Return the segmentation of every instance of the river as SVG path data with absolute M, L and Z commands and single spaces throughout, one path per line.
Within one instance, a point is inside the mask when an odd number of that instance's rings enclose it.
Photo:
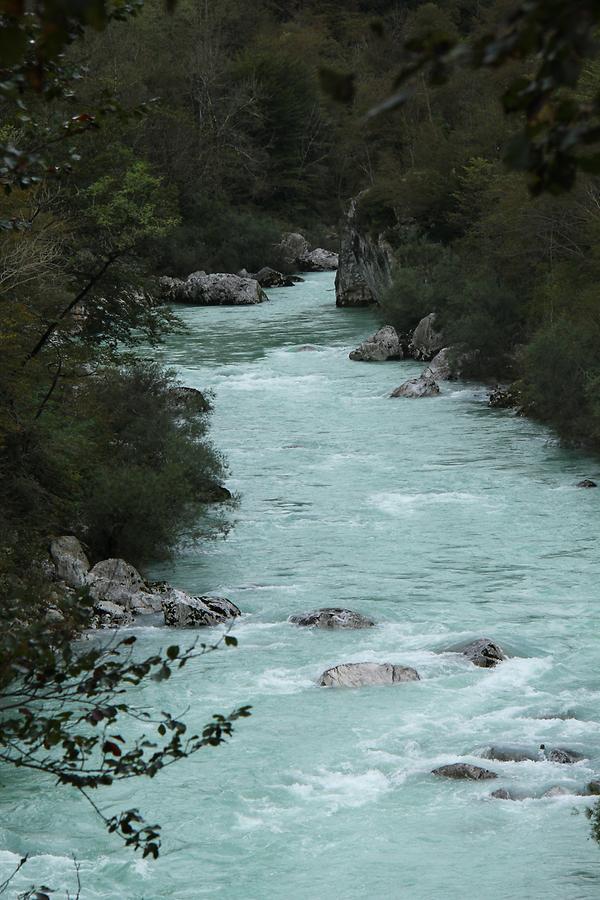
M 462 383 L 445 383 L 438 398 L 390 401 L 388 392 L 423 367 L 411 361 L 373 364 L 348 361 L 348 351 L 375 328 L 372 310 L 336 310 L 331 274 L 308 275 L 304 284 L 270 292 L 270 302 L 247 308 L 183 308 L 180 312 L 190 331 L 170 337 L 158 355 L 180 371 L 184 384 L 216 392 L 212 438 L 230 462 L 229 486 L 242 496 L 228 538 L 206 542 L 149 573 L 195 593 L 218 592 L 235 601 L 245 613 L 234 629 L 240 645 L 196 660 L 169 681 L 146 687 L 139 702 L 185 714 L 191 726 L 200 727 L 212 713 L 251 703 L 253 717 L 240 723 L 230 745 L 200 753 L 149 782 L 125 783 L 104 796 L 104 805 L 138 806 L 163 828 L 163 853 L 157 862 L 143 861 L 104 833 L 89 808 L 72 791 L 19 775 L 6 787 L 0 835 L 0 874 L 7 872 L 24 851 L 34 854 L 24 884 L 40 878 L 53 887 L 73 886 L 71 854 L 80 859 L 84 900 L 192 900 L 203 896 L 240 900 L 388 900 L 463 900 L 489 894 L 497 900 L 590 900 L 600 895 L 600 848 L 589 839 L 588 799 L 570 795 L 540 799 L 555 784 L 577 791 L 600 772 L 599 491 L 575 489 L 578 480 L 600 474 L 596 460 L 559 447 L 544 427 L 486 407 L 484 389 Z M 432 767 L 459 760 L 482 764 L 477 754 L 492 743 L 536 747 L 541 743 L 576 748 L 588 758 L 574 766 L 546 762 L 483 762 L 501 776 L 496 782 L 455 782 L 431 776 Z M 415 666 L 421 682 L 353 690 L 319 689 L 314 681 L 326 667 L 364 659 Z M 345 605 L 376 618 L 378 626 L 369 630 L 320 632 L 288 625 L 288 614 L 327 605 Z M 440 652 L 459 641 L 481 636 L 495 638 L 512 656 L 494 670 L 477 669 L 457 654 Z M 148 626 L 135 629 L 144 652 L 164 646 L 176 636 Z M 533 796 L 518 803 L 488 799 L 497 786 Z

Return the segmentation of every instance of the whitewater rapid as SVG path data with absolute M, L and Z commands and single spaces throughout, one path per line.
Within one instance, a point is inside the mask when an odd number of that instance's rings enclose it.
M 201 753 L 146 783 L 124 783 L 102 797 L 110 808 L 137 806 L 163 826 L 163 853 L 157 862 L 142 861 L 105 833 L 83 801 L 41 779 L 2 772 L 4 816 L 0 826 L 0 879 L 26 851 L 32 854 L 25 885 L 39 877 L 52 887 L 73 889 L 71 854 L 80 859 L 84 900 L 221 897 L 230 900 L 362 900 L 366 898 L 468 900 L 488 893 L 497 900 L 590 900 L 600 894 L 600 848 L 589 839 L 588 799 L 571 795 L 540 799 L 555 784 L 576 791 L 600 773 L 599 491 L 576 489 L 577 480 L 600 475 L 597 460 L 560 448 L 544 428 L 508 412 L 488 410 L 482 387 L 445 383 L 439 398 L 389 400 L 390 391 L 423 367 L 411 361 L 369 364 L 348 361 L 348 352 L 377 326 L 373 310 L 336 310 L 331 274 L 307 275 L 305 284 L 269 292 L 270 302 L 251 308 L 180 308 L 188 333 L 171 336 L 158 355 L 190 386 L 215 391 L 213 438 L 230 463 L 228 486 L 242 498 L 227 538 L 200 543 L 180 557 L 147 573 L 194 593 L 218 592 L 232 599 L 245 612 L 234 631 L 240 645 L 193 662 L 169 681 L 148 686 L 138 699 L 149 707 L 186 712 L 190 727 L 200 727 L 212 713 L 251 703 L 254 716 L 239 725 L 229 746 Z M 317 688 L 315 680 L 325 668 L 343 662 L 369 660 L 414 666 L 421 682 L 348 691 Z M 304 630 L 287 624 L 288 614 L 328 605 L 348 606 L 377 620 L 377 628 L 353 632 Z M 481 762 L 480 753 L 492 744 L 531 746 L 569 746 L 587 757 L 575 766 L 540 762 Z M 481 636 L 493 637 L 512 657 L 493 670 L 477 669 L 459 655 L 441 652 L 460 641 Z M 500 774 L 497 782 L 451 782 L 430 775 L 432 767 L 460 760 L 482 764 Z M 144 626 L 135 630 L 144 652 L 189 636 Z M 489 793 L 500 786 L 531 796 L 522 802 L 491 801 Z

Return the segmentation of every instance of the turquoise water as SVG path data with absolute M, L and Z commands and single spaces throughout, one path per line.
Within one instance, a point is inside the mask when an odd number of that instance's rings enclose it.
M 213 713 L 251 702 L 254 716 L 241 724 L 229 746 L 200 754 L 147 783 L 122 785 L 103 797 L 105 806 L 138 806 L 164 829 L 164 851 L 158 862 L 141 861 L 105 834 L 84 802 L 42 780 L 34 792 L 30 775 L 5 774 L 0 843 L 0 878 L 28 850 L 34 857 L 18 888 L 40 878 L 52 887 L 73 889 L 71 854 L 80 859 L 84 900 L 220 897 L 235 900 L 360 900 L 370 898 L 463 900 L 488 895 L 498 900 L 586 900 L 600 896 L 600 848 L 588 839 L 587 798 L 537 799 L 555 784 L 576 790 L 600 773 L 599 492 L 576 490 L 575 481 L 600 474 L 596 460 L 558 448 L 544 428 L 485 406 L 485 391 L 466 384 L 445 384 L 439 398 L 390 401 L 388 392 L 423 367 L 411 362 L 367 365 L 348 361 L 348 351 L 375 328 L 371 310 L 336 310 L 331 274 L 311 275 L 302 286 L 270 292 L 271 302 L 253 308 L 184 308 L 189 334 L 171 337 L 160 355 L 180 371 L 185 384 L 215 390 L 214 440 L 230 460 L 230 486 L 242 495 L 228 538 L 204 544 L 151 574 L 194 592 L 223 592 L 245 611 L 235 630 L 240 646 L 194 662 L 171 680 L 145 689 L 141 703 L 187 713 L 187 721 L 198 727 Z M 497 782 L 463 783 L 433 778 L 431 768 L 457 759 L 478 763 L 478 752 L 491 744 L 536 746 L 541 742 L 577 748 L 589 758 L 578 765 L 484 762 L 501 775 Z M 314 681 L 328 665 L 365 659 L 415 666 L 422 676 L 418 683 L 343 692 L 318 688 Z M 367 631 L 325 633 L 295 628 L 285 622 L 290 613 L 332 604 L 348 606 L 375 617 L 379 626 Z M 495 670 L 476 669 L 457 655 L 439 652 L 461 640 L 484 635 L 496 639 L 514 656 Z M 172 640 L 160 628 L 136 629 L 143 649 L 150 652 Z M 536 796 L 516 803 L 488 799 L 497 786 Z

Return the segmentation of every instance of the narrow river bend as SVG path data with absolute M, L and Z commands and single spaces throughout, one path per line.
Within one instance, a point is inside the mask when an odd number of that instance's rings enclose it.
M 33 798 L 30 777 L 11 788 L 10 818 L 1 824 L 2 863 L 25 851 L 47 853 L 38 871 L 61 882 L 73 852 L 82 862 L 83 898 L 95 900 L 221 897 L 231 900 L 388 900 L 462 900 L 488 893 L 498 900 L 590 900 L 600 895 L 600 849 L 588 839 L 587 799 L 573 796 L 537 799 L 555 784 L 577 790 L 600 772 L 599 491 L 576 490 L 575 481 L 600 474 L 595 460 L 558 448 L 541 426 L 486 407 L 484 391 L 462 383 L 446 384 L 436 399 L 389 400 L 389 391 L 423 367 L 413 363 L 362 364 L 348 361 L 348 352 L 376 326 L 371 310 L 336 310 L 331 274 L 308 275 L 305 284 L 270 292 L 271 302 L 250 308 L 185 308 L 179 312 L 191 331 L 170 338 L 159 356 L 180 371 L 184 384 L 216 392 L 213 440 L 225 452 L 232 472 L 228 485 L 243 497 L 228 539 L 210 542 L 152 573 L 194 593 L 223 592 L 246 613 L 235 629 L 240 646 L 197 661 L 172 680 L 146 689 L 143 702 L 176 711 L 190 707 L 187 717 L 197 728 L 213 713 L 251 702 L 254 716 L 240 725 L 229 747 L 200 754 L 146 784 L 126 784 L 113 791 L 110 801 L 140 808 L 164 827 L 164 851 L 158 863 L 142 862 L 105 835 L 82 801 L 46 784 Z M 452 782 L 428 774 L 436 765 L 461 760 L 482 764 L 477 752 L 494 743 L 534 747 L 542 743 L 579 749 L 588 759 L 573 766 L 547 762 L 483 763 L 501 774 L 498 782 Z M 354 690 L 326 690 L 313 683 L 324 669 L 338 662 L 369 660 L 413 665 L 423 678 L 419 683 Z M 379 627 L 357 632 L 302 630 L 286 623 L 289 614 L 327 605 L 345 605 L 376 618 Z M 477 669 L 457 655 L 438 652 L 462 639 L 481 636 L 497 639 L 513 656 L 495 670 Z M 145 627 L 137 631 L 147 652 L 167 643 L 163 630 Z M 497 786 L 536 796 L 518 803 L 487 799 Z

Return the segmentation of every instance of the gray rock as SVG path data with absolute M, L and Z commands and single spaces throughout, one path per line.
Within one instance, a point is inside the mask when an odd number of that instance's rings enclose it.
M 293 615 L 289 617 L 288 621 L 294 624 L 307 627 L 328 628 L 351 628 L 356 629 L 361 628 L 372 627 L 375 623 L 370 619 L 358 613 L 348 609 L 342 608 L 323 608 L 306 613 Z
M 119 627 L 125 627 L 133 624 L 134 620 L 132 613 L 120 606 L 109 601 L 97 601 L 93 608 L 92 623 L 92 627 L 98 628 Z
M 50 624 L 57 624 L 61 623 L 65 621 L 65 617 L 61 610 L 54 606 L 50 606 L 46 609 L 44 617 L 46 621 Z
M 199 597 L 193 597 L 180 590 L 170 588 L 161 594 L 162 609 L 164 614 L 165 625 L 173 627 L 198 627 L 218 625 L 241 614 L 239 608 L 226 598 L 205 596 Z
M 579 482 L 575 485 L 580 488 L 593 488 L 597 487 L 597 483 L 590 479 L 585 479 Z
M 600 780 L 591 780 L 586 786 L 585 793 L 589 795 L 593 795 L 596 796 L 600 795 Z
M 336 305 L 340 307 L 360 307 L 370 305 L 376 302 L 373 292 L 366 279 L 363 264 L 363 242 L 358 230 L 357 213 L 357 198 L 351 201 L 341 234 L 339 261 L 335 284 L 336 296 Z
M 339 260 L 338 254 L 321 248 L 317 248 L 304 254 L 297 259 L 297 264 L 302 271 L 313 272 L 332 271 L 337 269 Z
M 382 664 L 365 662 L 367 663 L 351 663 L 338 665 L 327 670 L 321 675 L 319 682 L 320 686 L 335 687 L 357 687 L 371 685 L 393 684 L 421 680 L 415 669 L 409 667 L 394 665 L 387 663 Z
M 439 351 L 443 348 L 444 344 L 442 335 L 435 330 L 435 323 L 436 317 L 435 313 L 430 313 L 420 321 L 413 333 L 409 346 L 409 351 L 413 358 L 427 361 L 432 360 Z
M 273 288 L 294 286 L 296 280 L 291 276 L 285 275 L 269 267 L 264 267 L 252 277 L 264 288 Z
M 547 752 L 546 757 L 549 761 L 562 764 L 570 764 L 575 763 L 585 758 L 584 755 L 576 751 L 564 748 L 553 748 Z
M 434 775 L 453 779 L 474 780 L 486 780 L 498 778 L 497 774 L 486 769 L 471 764 L 463 763 L 455 763 L 442 766 L 437 768 L 432 771 Z
M 244 278 L 230 273 L 217 273 L 208 275 L 203 272 L 197 272 L 191 274 L 184 280 L 163 277 L 160 281 L 165 298 L 168 302 L 195 305 L 254 305 L 269 299 L 255 278 Z
M 393 272 L 396 266 L 396 262 L 392 248 L 383 234 L 373 235 L 364 230 L 360 222 L 359 211 L 360 200 L 369 192 L 365 191 L 351 201 L 341 230 L 339 264 L 335 282 L 336 296 L 336 306 L 341 307 L 362 307 L 379 302 L 383 296 L 393 285 Z
M 76 589 L 85 586 L 87 574 L 90 569 L 90 563 L 78 539 L 71 535 L 55 538 L 50 545 L 50 554 L 56 568 L 57 575 L 69 586 Z
M 143 614 L 161 611 L 160 598 L 150 592 L 138 571 L 122 559 L 108 559 L 98 563 L 92 568 L 87 577 L 87 582 L 91 598 L 96 602 L 107 601 L 137 614 Z
M 514 801 L 516 798 L 506 789 L 498 789 L 490 794 L 490 797 L 497 799 Z
M 283 235 L 281 241 L 275 248 L 276 252 L 281 264 L 288 268 L 293 268 L 298 265 L 298 260 L 307 254 L 310 250 L 310 245 L 304 236 L 299 233 L 290 232 Z
M 364 341 L 354 350 L 349 355 L 350 359 L 356 361 L 383 361 L 393 359 L 402 359 L 404 354 L 398 333 L 393 326 L 386 325 Z
M 439 394 L 440 390 L 434 378 L 426 372 L 421 376 L 409 380 L 405 382 L 393 391 L 390 396 L 392 398 L 421 398 L 434 396 Z
M 486 638 L 481 638 L 468 644 L 459 651 L 465 656 L 475 665 L 481 667 L 488 668 L 496 666 L 500 662 L 506 660 L 507 657 L 501 647 L 491 640 Z

